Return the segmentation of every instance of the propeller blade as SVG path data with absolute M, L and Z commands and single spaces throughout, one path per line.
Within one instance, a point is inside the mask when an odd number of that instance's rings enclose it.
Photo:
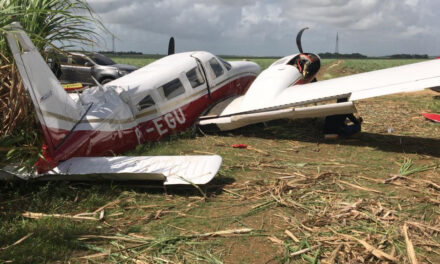
M 309 29 L 310 28 L 306 27 L 302 29 L 298 32 L 296 40 L 297 46 L 301 54 L 302 53 L 303 53 L 302 45 L 301 40 L 302 35 L 305 30 Z
M 175 53 L 175 42 L 173 37 L 171 37 L 169 41 L 168 50 L 168 55 L 171 55 Z

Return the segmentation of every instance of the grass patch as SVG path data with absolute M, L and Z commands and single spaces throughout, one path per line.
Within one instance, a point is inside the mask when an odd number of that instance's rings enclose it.
M 360 114 L 364 117 L 363 133 L 356 139 L 325 141 L 321 133 L 323 119 L 311 119 L 292 121 L 280 120 L 225 133 L 202 136 L 189 132 L 170 137 L 163 141 L 140 146 L 126 155 L 170 155 L 214 153 L 223 156 L 223 163 L 219 174 L 212 183 L 198 190 L 191 186 L 184 188 L 172 188 L 146 182 L 124 183 L 117 182 L 85 183 L 54 182 L 50 183 L 24 182 L 0 183 L 0 249 L 0 262 L 28 263 L 32 262 L 111 263 L 137 262 L 158 263 L 174 262 L 187 263 L 313 263 L 334 259 L 336 263 L 377 263 L 381 260 L 366 251 L 364 242 L 385 253 L 393 255 L 399 263 L 408 262 L 405 240 L 400 229 L 407 222 L 409 236 L 415 248 L 419 262 L 440 263 L 438 227 L 440 197 L 438 193 L 440 156 L 439 126 L 424 120 L 420 115 L 426 109 L 433 111 L 438 109 L 437 94 L 427 91 L 410 95 L 396 95 L 371 99 L 356 103 Z M 21 215 L 25 212 L 74 215 L 88 213 L 98 216 L 103 209 L 104 217 L 101 221 L 78 221 L 50 218 L 30 219 Z M 200 236 L 205 234 L 223 230 L 237 230 L 251 228 L 252 233 Z M 344 74 L 336 60 L 327 60 L 324 64 L 333 75 Z M 247 144 L 254 149 L 234 149 L 231 144 Z M 350 71 L 369 70 L 367 66 L 360 66 Z M 12 245 L 29 234 L 33 234 L 20 243 Z M 268 65 L 274 58 L 259 62 Z

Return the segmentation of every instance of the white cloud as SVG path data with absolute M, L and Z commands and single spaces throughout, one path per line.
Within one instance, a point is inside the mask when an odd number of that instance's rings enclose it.
M 339 32 L 341 37 L 340 52 L 357 52 L 373 55 L 381 55 L 400 52 L 429 53 L 434 54 L 440 51 L 435 45 L 430 45 L 429 49 L 419 44 L 420 38 L 429 43 L 439 43 L 440 21 L 435 13 L 440 7 L 440 3 L 433 0 L 317 0 L 263 0 L 259 1 L 243 0 L 156 0 L 128 0 L 124 1 L 110 0 L 87 0 L 102 19 L 121 39 L 118 43 L 120 49 L 131 47 L 147 53 L 163 52 L 163 45 L 156 45 L 152 37 L 163 41 L 173 34 L 177 42 L 177 50 L 192 49 L 207 49 L 216 53 L 228 54 L 283 55 L 294 51 L 293 43 L 297 31 L 307 25 L 312 29 L 304 35 L 305 49 L 319 52 L 332 51 L 335 33 Z M 140 43 L 132 43 L 134 38 Z

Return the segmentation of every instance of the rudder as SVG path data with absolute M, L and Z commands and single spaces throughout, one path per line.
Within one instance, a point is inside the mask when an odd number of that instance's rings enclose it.
M 55 149 L 66 133 L 68 133 L 80 119 L 85 110 L 81 104 L 73 100 L 62 87 L 60 83 L 45 61 L 24 31 L 18 22 L 13 22 L 9 27 L 6 37 L 25 88 L 28 92 L 34 105 L 39 120 L 41 124 L 46 142 L 51 152 Z

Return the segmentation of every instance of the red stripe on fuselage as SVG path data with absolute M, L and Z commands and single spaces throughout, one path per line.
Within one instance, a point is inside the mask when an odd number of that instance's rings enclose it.
M 214 103 L 227 97 L 234 95 L 240 95 L 245 93 L 255 78 L 252 74 L 231 81 L 211 93 L 212 98 L 207 94 L 190 102 L 163 115 L 140 123 L 136 126 L 129 129 L 111 131 L 89 130 L 76 130 L 71 133 L 58 149 L 51 153 L 50 158 L 56 163 L 73 157 L 100 156 L 118 154 L 132 149 L 140 143 L 144 143 L 147 141 L 156 141 L 172 133 L 183 131 L 190 127 L 207 108 Z M 51 138 L 58 142 L 68 134 L 69 131 L 45 127 L 49 133 Z

